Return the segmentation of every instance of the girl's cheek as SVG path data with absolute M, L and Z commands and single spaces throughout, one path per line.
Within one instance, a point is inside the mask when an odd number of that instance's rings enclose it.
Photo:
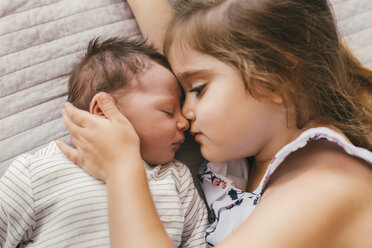
M 194 115 L 195 113 L 196 119 L 204 120 L 202 119 L 208 119 L 210 113 L 214 110 L 209 107 L 207 102 L 203 101 L 199 101 L 196 105 L 194 111 Z

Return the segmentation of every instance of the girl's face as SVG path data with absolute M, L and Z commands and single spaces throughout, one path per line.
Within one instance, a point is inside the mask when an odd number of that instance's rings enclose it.
M 185 103 L 182 110 L 185 117 L 191 121 L 191 133 L 195 136 L 195 140 L 201 144 L 201 153 L 207 160 L 218 162 L 251 156 L 261 157 L 270 160 L 280 146 L 282 139 L 279 134 L 286 128 L 286 111 L 280 97 L 272 97 L 258 100 L 250 95 L 246 88 L 240 72 L 233 67 L 218 60 L 211 56 L 192 50 L 181 51 L 172 47 L 169 60 L 175 73 L 186 93 Z

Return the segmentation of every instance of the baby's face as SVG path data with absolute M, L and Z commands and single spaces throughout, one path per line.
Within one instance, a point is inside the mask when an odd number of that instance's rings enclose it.
M 145 68 L 143 72 L 139 72 L 134 79 L 123 91 L 124 93 L 120 97 L 120 90 L 115 94 L 118 104 L 119 109 L 130 121 L 139 135 L 141 147 L 141 155 L 144 160 L 153 165 L 166 163 L 173 159 L 175 153 L 179 148 L 184 139 L 184 131 L 188 129 L 189 125 L 188 121 L 182 116 L 180 104 L 181 89 L 174 75 L 166 68 L 156 63 L 152 63 L 149 67 Z

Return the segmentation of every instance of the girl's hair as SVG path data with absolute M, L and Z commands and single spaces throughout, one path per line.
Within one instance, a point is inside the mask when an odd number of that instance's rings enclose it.
M 313 125 L 333 125 L 340 129 L 354 144 L 372 150 L 372 71 L 364 68 L 341 41 L 329 4 L 326 0 L 189 0 L 182 0 L 175 4 L 175 17 L 166 34 L 164 50 L 168 57 L 172 47 L 190 48 L 202 53 L 207 54 L 235 67 L 240 71 L 249 92 L 256 97 L 263 96 L 263 92 L 271 91 L 279 93 L 285 98 L 287 106 L 293 106 L 296 114 L 296 126 L 300 128 Z
M 73 69 L 69 80 L 68 89 L 68 101 L 77 107 L 84 110 L 89 111 L 90 101 L 98 92 L 105 92 L 113 94 L 114 99 L 115 97 L 114 92 L 127 86 L 133 76 L 145 69 L 149 61 L 155 62 L 165 67 L 170 70 L 169 64 L 166 58 L 157 52 L 153 47 L 146 45 L 145 41 L 126 38 L 113 37 L 106 40 L 100 41 L 100 38 L 92 39 L 89 43 L 86 53 L 79 63 Z

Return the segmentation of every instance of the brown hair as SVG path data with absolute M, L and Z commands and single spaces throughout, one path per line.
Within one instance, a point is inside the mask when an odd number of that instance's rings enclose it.
M 101 42 L 98 38 L 92 39 L 89 43 L 86 53 L 79 63 L 75 66 L 69 79 L 68 96 L 68 101 L 77 107 L 84 110 L 89 111 L 90 102 L 94 95 L 100 92 L 104 92 L 111 93 L 126 86 L 131 79 L 138 71 L 142 71 L 146 65 L 144 60 L 149 59 L 169 69 L 171 69 L 165 57 L 157 52 L 154 48 L 146 45 L 144 41 L 134 40 L 129 40 L 125 38 L 120 38 L 114 37 Z
M 285 97 L 287 106 L 294 106 L 297 127 L 302 128 L 308 125 L 333 125 L 340 129 L 354 144 L 372 150 L 372 106 L 371 102 L 372 88 L 372 71 L 363 67 L 342 42 L 337 30 L 329 3 L 325 0 L 204 0 L 182 0 L 175 5 L 175 17 L 166 34 L 164 50 L 166 55 L 169 56 L 171 46 L 189 47 L 199 52 L 207 54 L 235 67 L 240 71 L 249 92 L 256 97 L 260 96 L 259 88 L 263 88 L 280 93 Z

